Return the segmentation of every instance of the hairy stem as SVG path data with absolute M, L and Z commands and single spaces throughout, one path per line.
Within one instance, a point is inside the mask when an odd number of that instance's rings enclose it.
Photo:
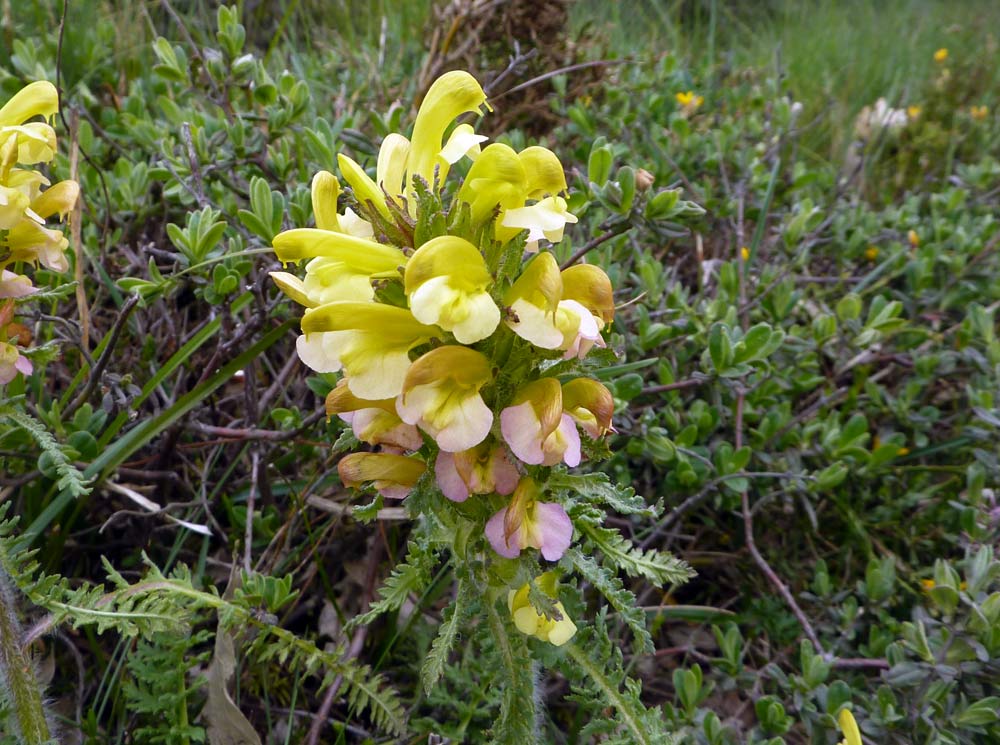
M 10 704 L 20 742 L 26 745 L 40 745 L 50 740 L 50 733 L 42 701 L 41 689 L 35 677 L 33 664 L 21 647 L 21 630 L 14 608 L 14 597 L 5 572 L 0 568 L 0 683 Z

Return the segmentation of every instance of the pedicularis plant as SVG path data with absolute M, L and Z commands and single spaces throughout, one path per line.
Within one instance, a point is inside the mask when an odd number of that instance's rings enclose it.
M 660 585 L 684 582 L 692 572 L 673 556 L 640 549 L 605 522 L 607 509 L 641 518 L 658 513 L 630 488 L 612 483 L 601 473 L 577 474 L 569 470 L 607 455 L 603 437 L 613 430 L 614 397 L 594 375 L 617 361 L 606 340 L 616 315 L 612 284 L 605 272 L 590 263 L 561 267 L 547 246 L 561 241 L 565 226 L 578 221 L 567 209 L 565 171 L 554 152 L 534 145 L 518 152 L 503 143 L 489 144 L 460 118 L 489 106 L 482 88 L 468 72 L 447 72 L 432 85 L 418 111 L 410 140 L 396 132 L 383 138 L 374 179 L 345 154 L 338 158 L 342 178 L 351 189 L 340 212 L 341 182 L 323 170 L 312 179 L 312 201 L 317 228 L 292 229 L 274 237 L 274 251 L 284 264 L 307 260 L 304 277 L 274 271 L 272 278 L 290 298 L 305 307 L 296 351 L 314 372 L 343 374 L 326 397 L 326 412 L 352 425 L 337 448 L 366 447 L 339 460 L 342 483 L 375 493 L 371 503 L 355 510 L 361 519 L 375 519 L 385 499 L 401 500 L 414 521 L 408 555 L 382 588 L 380 598 L 355 625 L 401 607 L 411 590 L 423 586 L 443 560 L 458 583 L 421 673 L 428 694 L 439 681 L 457 638 L 470 633 L 482 654 L 494 660 L 503 695 L 493 740 L 521 744 L 537 740 L 538 665 L 555 664 L 573 681 L 577 695 L 610 705 L 616 715 L 586 728 L 615 742 L 662 743 L 668 735 L 659 711 L 642 705 L 639 683 L 625 675 L 619 651 L 605 631 L 605 610 L 589 619 L 581 586 L 594 586 L 631 630 L 637 651 L 653 649 L 644 613 L 619 578 L 619 571 Z M 472 160 L 463 180 L 447 178 L 466 159 Z

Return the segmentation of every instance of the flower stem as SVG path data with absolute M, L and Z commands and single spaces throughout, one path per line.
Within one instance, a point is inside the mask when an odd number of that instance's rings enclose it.
M 23 651 L 21 645 L 21 628 L 15 613 L 14 595 L 5 572 L 0 568 L 0 683 L 10 703 L 20 742 L 24 745 L 41 745 L 49 741 L 51 736 L 42 701 L 41 690 L 35 676 L 32 661 Z

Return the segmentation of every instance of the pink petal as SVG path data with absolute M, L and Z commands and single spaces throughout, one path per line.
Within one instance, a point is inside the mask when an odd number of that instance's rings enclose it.
M 459 473 L 455 465 L 454 454 L 441 450 L 438 455 L 435 464 L 435 473 L 436 481 L 443 494 L 450 500 L 456 502 L 464 502 L 469 496 L 468 487 Z
M 13 366 L 25 376 L 32 374 L 33 366 L 29 359 L 23 356 L 19 356 Z
M 578 466 L 581 460 L 581 443 L 579 433 L 572 418 L 567 414 L 563 413 L 559 428 L 567 443 L 567 447 L 563 455 L 563 460 L 566 465 L 570 467 L 574 467 Z
M 535 465 L 539 465 L 543 463 L 545 455 L 542 449 L 541 432 L 541 425 L 529 400 L 515 406 L 508 407 L 501 412 L 501 431 L 504 439 L 516 457 L 525 463 Z
M 546 560 L 555 561 L 561 558 L 572 541 L 573 527 L 572 522 L 565 510 L 560 504 L 538 502 L 535 507 L 535 513 L 536 533 L 541 536 L 540 552 Z
M 520 529 L 510 536 L 509 541 L 505 537 L 505 518 L 508 508 L 503 508 L 490 518 L 485 527 L 484 532 L 492 547 L 500 556 L 513 559 L 519 555 L 521 549 L 520 540 Z
M 520 479 L 520 474 L 514 464 L 510 462 L 502 446 L 495 448 L 491 465 L 493 470 L 494 486 L 495 490 L 498 494 L 505 495 L 511 494 L 516 487 Z

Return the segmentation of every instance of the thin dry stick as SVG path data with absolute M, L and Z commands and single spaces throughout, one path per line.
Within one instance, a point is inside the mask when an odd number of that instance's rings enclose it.
M 75 257 L 75 264 L 74 273 L 76 284 L 75 292 L 80 322 L 80 343 L 85 356 L 89 355 L 90 347 L 89 342 L 90 322 L 89 307 L 84 286 L 84 274 L 85 256 L 82 246 L 81 235 L 82 201 L 78 196 L 70 217 L 70 238 Z M 70 180 L 79 183 L 79 113 L 75 110 L 71 113 L 70 128 L 71 145 L 69 161 Z
M 758 550 L 754 538 L 752 513 L 750 509 L 748 491 L 744 490 L 741 495 L 745 542 L 752 557 L 760 569 L 779 592 L 802 626 L 805 633 L 812 643 L 817 653 L 823 655 L 825 652 L 810 622 L 801 609 L 787 586 L 770 566 Z M 741 389 L 738 394 L 736 406 L 735 439 L 735 445 L 737 450 L 742 447 L 742 434 L 744 399 L 744 393 Z
M 611 239 L 628 231 L 631 226 L 627 223 L 620 223 L 601 235 L 593 239 L 583 246 L 561 265 L 560 269 L 565 269 L 574 264 L 590 251 Z
M 259 453 L 255 450 L 252 454 L 252 462 L 251 483 L 247 498 L 245 531 L 244 544 L 244 569 L 249 576 L 252 571 L 253 516 L 257 489 L 259 461 Z
M 110 332 L 110 338 L 103 352 L 91 370 L 84 388 L 76 398 L 67 406 L 62 415 L 64 421 L 85 402 L 96 387 L 102 375 L 104 369 L 109 362 L 114 352 L 118 338 L 122 331 L 129 316 L 140 300 L 138 295 L 131 295 L 124 303 Z

